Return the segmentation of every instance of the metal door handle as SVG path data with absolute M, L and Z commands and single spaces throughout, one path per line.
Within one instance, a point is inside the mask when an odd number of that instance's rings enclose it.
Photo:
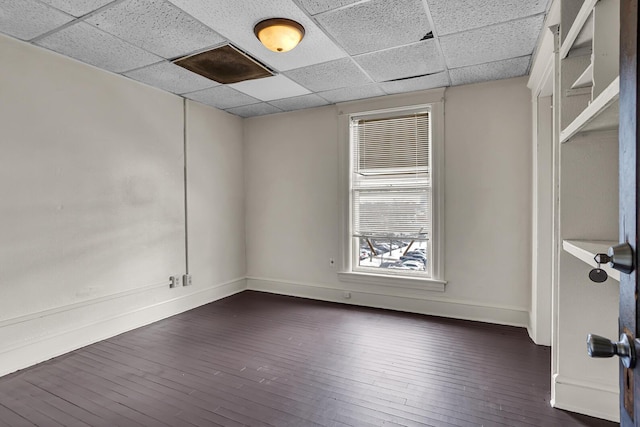
M 595 255 L 594 259 L 598 265 L 598 267 L 590 272 L 590 277 L 593 281 L 602 282 L 606 280 L 606 273 L 600 269 L 600 264 L 608 263 L 610 267 L 623 273 L 630 274 L 634 269 L 634 255 L 633 250 L 629 244 L 625 242 L 609 248 L 607 254 L 599 253 Z
M 634 269 L 634 257 L 633 250 L 629 244 L 625 242 L 611 247 L 608 249 L 609 265 L 613 268 L 623 273 L 630 274 Z
M 590 357 L 597 358 L 607 358 L 612 357 L 615 355 L 619 356 L 624 366 L 628 368 L 634 368 L 636 361 L 635 345 L 631 345 L 628 335 L 624 333 L 621 333 L 619 342 L 614 342 L 604 337 L 592 334 L 589 334 L 587 338 L 587 350 Z

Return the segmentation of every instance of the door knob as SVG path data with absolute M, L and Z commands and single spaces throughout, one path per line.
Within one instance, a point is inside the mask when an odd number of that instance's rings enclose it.
M 609 259 L 608 261 L 611 267 L 623 273 L 630 274 L 634 269 L 634 261 L 633 250 L 629 244 L 625 242 L 609 248 L 607 254 Z
M 614 342 L 604 337 L 592 334 L 589 334 L 587 338 L 587 350 L 590 357 L 597 358 L 607 358 L 612 357 L 615 355 L 619 356 L 624 366 L 628 368 L 633 368 L 636 362 L 635 345 L 631 345 L 628 335 L 624 333 L 620 335 L 620 342 Z

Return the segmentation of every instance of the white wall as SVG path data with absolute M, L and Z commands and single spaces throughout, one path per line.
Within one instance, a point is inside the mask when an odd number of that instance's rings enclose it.
M 441 292 L 339 282 L 337 275 L 340 242 L 338 194 L 338 107 L 333 106 L 243 120 L 193 102 L 186 102 L 186 126 L 181 98 L 2 36 L 0 50 L 4 58 L 0 81 L 12 83 L 1 87 L 0 128 L 3 133 L 0 163 L 0 237 L 4 243 L 0 249 L 0 375 L 244 289 L 246 273 L 249 288 L 342 301 L 343 290 L 352 292 L 350 303 L 525 326 L 528 320 L 530 263 L 531 174 L 529 142 L 530 104 L 524 78 L 451 88 L 446 91 L 445 160 L 446 291 Z M 186 273 L 185 231 L 189 234 L 188 262 L 194 285 L 169 290 L 167 276 Z M 188 212 L 185 219 L 184 156 L 186 143 Z
M 244 279 L 246 267 L 245 260 L 244 195 L 243 169 L 242 118 L 191 101 L 187 101 L 187 155 L 189 262 L 189 271 L 193 278 L 193 284 L 195 288 L 207 287 L 213 284 L 236 282 Z
M 185 274 L 184 140 L 183 99 L 0 35 L 0 54 L 3 59 L 0 69 L 0 218 L 0 375 L 19 369 L 87 344 L 185 310 L 244 288 L 244 265 L 240 256 L 233 262 L 219 254 L 218 248 L 201 243 L 204 237 L 191 232 L 194 284 L 191 288 L 168 289 L 168 276 Z M 242 124 L 239 119 L 209 108 L 195 107 L 189 117 L 189 158 L 193 158 L 189 193 L 193 203 L 210 214 L 208 232 L 215 230 L 232 258 L 244 253 L 242 190 L 243 171 L 241 165 Z M 201 184 L 200 178 L 213 178 L 226 185 Z M 194 224 L 201 227 L 202 217 L 191 215 Z M 216 207 L 221 201 L 226 204 L 223 216 Z M 217 138 L 212 138 L 211 125 L 217 127 Z
M 337 279 L 337 268 L 328 261 L 339 256 L 340 228 L 338 201 L 338 138 L 337 107 L 328 107 L 245 119 L 245 168 L 248 288 L 344 302 L 342 291 L 351 290 L 351 303 L 526 326 L 530 301 L 531 219 L 531 104 L 525 78 L 513 79 L 451 88 L 446 91 L 445 110 L 445 278 L 448 282 L 444 293 L 418 290 L 342 283 Z

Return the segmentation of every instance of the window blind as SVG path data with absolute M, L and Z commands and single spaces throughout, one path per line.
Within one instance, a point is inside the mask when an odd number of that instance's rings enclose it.
M 430 144 L 430 121 L 429 113 L 421 113 L 390 118 L 366 119 L 353 120 L 352 125 L 352 139 L 355 143 L 353 152 L 355 156 L 354 163 L 355 172 L 363 175 L 384 174 L 394 174 L 428 172 L 429 166 Z
M 413 114 L 406 114 L 388 118 L 360 119 L 353 119 L 351 123 L 353 159 L 352 190 L 352 231 L 354 237 L 406 237 L 416 239 L 426 239 L 430 235 L 431 225 L 430 135 L 430 120 L 429 111 Z

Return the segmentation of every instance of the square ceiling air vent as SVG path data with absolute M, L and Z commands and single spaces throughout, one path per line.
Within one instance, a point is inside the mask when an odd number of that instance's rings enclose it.
M 230 45 L 224 45 L 207 51 L 175 60 L 174 63 L 188 70 L 207 78 L 223 84 L 229 84 L 249 80 L 273 76 L 274 74 L 257 60 L 244 53 Z

